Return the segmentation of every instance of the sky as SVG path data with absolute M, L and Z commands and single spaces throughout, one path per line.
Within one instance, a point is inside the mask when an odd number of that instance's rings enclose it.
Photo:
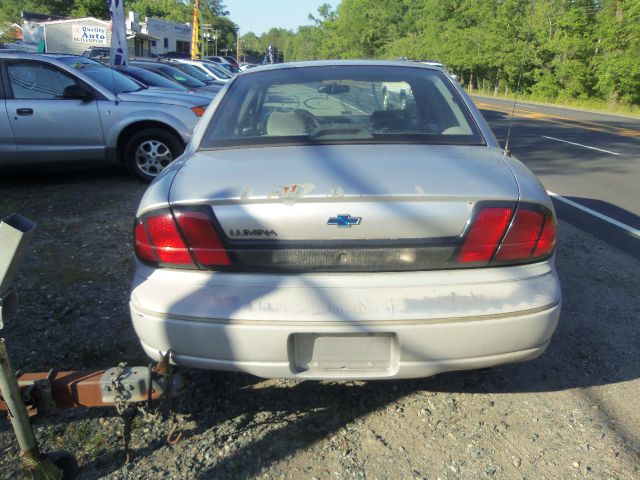
M 315 15 L 319 6 L 327 2 L 335 8 L 341 0 L 222 0 L 229 13 L 229 18 L 239 26 L 241 35 L 251 31 L 258 35 L 274 27 L 295 30 L 298 26 L 311 24 L 307 17 L 311 13 Z

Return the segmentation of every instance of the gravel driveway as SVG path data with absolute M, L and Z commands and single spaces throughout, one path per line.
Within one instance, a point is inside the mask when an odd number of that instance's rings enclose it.
M 248 375 L 184 370 L 190 389 L 176 403 L 185 436 L 175 447 L 165 441 L 168 423 L 134 420 L 132 462 L 125 467 L 121 439 L 122 424 L 112 409 L 78 409 L 34 422 L 42 451 L 65 450 L 77 455 L 80 478 L 213 478 L 362 479 L 550 478 L 640 479 L 640 261 L 560 221 L 558 263 L 565 298 L 561 323 L 548 352 L 537 361 L 486 371 L 443 374 L 423 380 L 342 383 L 263 380 Z M 122 361 L 143 365 L 148 362 L 134 335 L 126 306 L 133 266 L 131 236 L 134 212 L 145 188 L 123 170 L 110 168 L 47 174 L 0 174 L 0 218 L 16 210 L 40 225 L 29 256 L 18 279 L 20 315 L 6 324 L 4 332 L 15 368 L 28 371 L 105 368 Z M 17 448 L 7 421 L 0 426 L 0 478 L 17 478 Z

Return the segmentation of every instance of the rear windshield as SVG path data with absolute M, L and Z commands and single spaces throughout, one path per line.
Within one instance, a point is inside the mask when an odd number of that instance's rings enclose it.
M 216 110 L 199 148 L 240 147 L 293 144 L 344 143 L 403 143 L 469 145 L 485 145 L 484 140 L 470 112 L 459 94 L 443 72 L 427 69 L 393 66 L 325 66 L 282 69 L 242 75 L 236 79 Z
M 192 65 L 186 64 L 180 64 L 175 67 L 185 72 L 202 82 L 206 82 L 214 79 L 212 76 L 204 72 L 198 68 Z
M 126 74 L 143 83 L 149 86 L 159 87 L 183 91 L 188 91 L 187 88 L 164 77 L 151 71 L 136 67 L 128 67 L 125 71 Z
M 212 72 L 219 77 L 225 79 L 229 79 L 232 77 L 227 72 L 220 68 L 215 64 L 214 65 L 212 61 L 207 63 L 203 63 L 202 65 L 208 70 Z
M 167 75 L 174 80 L 189 88 L 199 88 L 205 86 L 206 84 L 191 76 L 183 72 L 179 69 L 171 66 L 165 65 L 161 65 L 156 68 L 160 71 Z
M 80 71 L 105 88 L 115 94 L 132 92 L 144 89 L 140 84 L 130 78 L 111 68 L 103 64 L 90 59 L 86 57 L 61 57 L 58 60 Z

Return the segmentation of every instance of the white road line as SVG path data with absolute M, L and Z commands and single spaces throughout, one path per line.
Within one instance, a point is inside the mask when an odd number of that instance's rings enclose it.
M 589 149 L 598 151 L 615 155 L 622 155 L 619 153 L 615 152 L 590 146 L 585 145 L 569 141 L 553 137 L 543 135 L 542 137 L 556 141 L 578 146 Z
M 627 225 L 619 221 L 598 212 L 575 202 L 566 198 L 556 194 L 550 191 L 547 191 L 548 194 L 556 199 L 576 208 L 580 210 L 590 214 L 600 219 L 618 227 L 628 232 L 636 238 L 640 239 L 640 230 Z

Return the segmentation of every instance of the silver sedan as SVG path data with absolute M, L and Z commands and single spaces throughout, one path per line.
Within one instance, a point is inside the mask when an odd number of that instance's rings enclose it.
M 560 316 L 561 293 L 554 265 L 556 220 L 551 201 L 539 181 L 521 162 L 503 153 L 487 124 L 461 87 L 440 69 L 417 63 L 348 61 L 288 64 L 255 68 L 234 78 L 207 110 L 183 156 L 159 175 L 146 193 L 138 209 L 134 235 L 137 263 L 130 303 L 133 325 L 147 354 L 157 359 L 170 349 L 175 364 L 201 368 L 243 371 L 260 376 L 311 379 L 373 379 L 423 377 L 446 371 L 481 368 L 533 359 L 546 350 Z M 385 101 L 383 92 L 391 87 L 407 93 L 403 102 Z

